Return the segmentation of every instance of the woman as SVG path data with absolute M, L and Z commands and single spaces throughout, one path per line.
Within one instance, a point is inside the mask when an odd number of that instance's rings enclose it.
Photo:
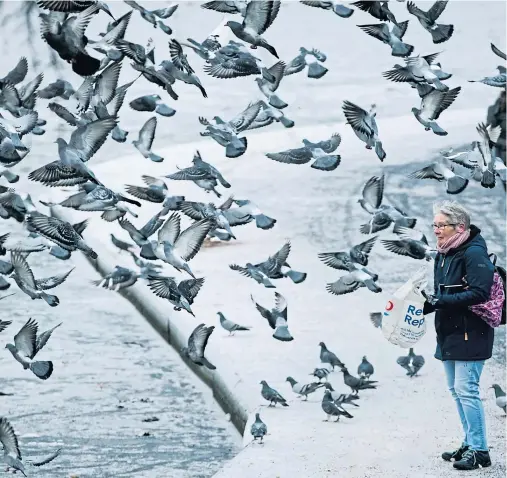
M 464 431 L 464 441 L 456 451 L 443 453 L 442 458 L 447 461 L 455 460 L 453 466 L 461 470 L 471 470 L 491 465 L 486 436 L 486 430 L 483 406 L 479 394 L 479 382 L 485 361 L 492 356 L 494 330 L 482 319 L 470 310 L 470 306 L 488 301 L 493 282 L 494 266 L 489 258 L 486 243 L 477 227 L 470 224 L 470 216 L 464 207 L 453 201 L 445 201 L 434 206 L 433 230 L 437 240 L 437 251 L 434 268 L 434 296 L 429 296 L 424 309 L 425 314 L 435 311 L 435 323 L 437 342 L 435 357 L 443 362 L 449 388 L 457 406 L 459 415 Z

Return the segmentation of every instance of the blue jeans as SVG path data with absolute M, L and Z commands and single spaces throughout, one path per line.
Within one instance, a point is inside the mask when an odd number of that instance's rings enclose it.
M 479 393 L 479 382 L 485 361 L 443 361 L 444 367 L 450 392 L 456 403 L 458 411 L 464 432 L 464 439 L 463 444 L 470 446 L 471 449 L 479 451 L 488 451 L 485 420 L 483 405 Z

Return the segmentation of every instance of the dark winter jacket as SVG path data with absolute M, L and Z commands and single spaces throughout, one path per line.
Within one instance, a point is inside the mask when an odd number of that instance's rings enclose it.
M 434 306 L 436 310 L 435 317 L 435 325 L 437 337 L 437 346 L 435 354 L 435 358 L 442 360 L 472 361 L 489 359 L 492 355 L 494 331 L 486 322 L 470 310 L 469 306 L 485 302 L 489 299 L 493 282 L 494 266 L 488 256 L 486 243 L 480 233 L 480 229 L 471 224 L 471 233 L 469 239 L 459 247 L 451 250 L 446 254 L 437 254 L 434 267 L 435 294 L 438 299 Z

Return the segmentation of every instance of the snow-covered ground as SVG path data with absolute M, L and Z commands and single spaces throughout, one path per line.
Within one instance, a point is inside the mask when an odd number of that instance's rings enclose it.
M 207 354 L 219 373 L 252 413 L 259 410 L 270 431 L 264 446 L 249 445 L 216 476 L 226 477 L 339 477 L 442 477 L 451 467 L 439 458 L 440 453 L 457 445 L 461 438 L 457 414 L 446 387 L 441 363 L 433 359 L 434 335 L 431 326 L 416 350 L 427 358 L 419 378 L 408 379 L 395 359 L 406 352 L 387 343 L 369 321 L 367 313 L 383 309 L 387 295 L 375 295 L 364 289 L 343 297 L 330 296 L 324 286 L 342 274 L 322 265 L 316 253 L 343 249 L 364 239 L 357 228 L 369 218 L 355 202 L 365 181 L 372 175 L 387 173 L 386 199 L 418 217 L 424 231 L 431 234 L 431 202 L 445 196 L 443 185 L 406 179 L 405 174 L 425 165 L 437 150 L 476 139 L 475 127 L 499 92 L 495 89 L 466 81 L 493 73 L 498 60 L 489 50 L 490 40 L 505 51 L 505 2 L 450 2 L 441 21 L 456 24 L 453 39 L 439 47 L 431 44 L 429 35 L 406 11 L 406 4 L 393 2 L 392 10 L 401 20 L 411 18 L 406 38 L 422 55 L 441 51 L 442 68 L 454 74 L 447 84 L 462 87 L 461 95 L 439 121 L 450 134 L 443 139 L 425 131 L 410 113 L 411 107 L 420 105 L 416 93 L 406 85 L 387 82 L 380 74 L 400 61 L 389 54 L 389 48 L 359 30 L 355 25 L 377 22 L 360 10 L 346 21 L 332 14 L 291 2 L 283 6 L 280 16 L 265 36 L 275 45 L 282 59 L 290 60 L 301 45 L 318 48 L 327 54 L 329 73 L 318 82 L 300 75 L 284 79 L 279 95 L 291 105 L 284 112 L 297 123 L 292 131 L 278 125 L 248 134 L 248 152 L 236 161 L 223 158 L 223 149 L 210 140 L 200 143 L 198 116 L 231 118 L 259 94 L 252 78 L 223 81 L 199 74 L 209 96 L 205 101 L 191 85 L 175 85 L 181 100 L 167 103 L 178 109 L 174 118 L 160 118 L 154 151 L 166 158 L 163 164 L 154 164 L 141 157 L 128 142 L 124 146 L 109 141 L 90 164 L 98 176 L 112 188 L 123 189 L 124 184 L 141 184 L 141 174 L 164 175 L 190 163 L 194 150 L 199 149 L 204 159 L 215 164 L 232 184 L 231 194 L 255 201 L 267 214 L 279 220 L 274 229 L 266 233 L 251 225 L 237 228 L 238 241 L 203 249 L 190 264 L 195 274 L 207 280 L 193 307 L 197 320 L 188 315 L 179 321 L 188 334 L 200 322 L 219 326 L 216 311 L 222 311 L 230 319 L 253 327 L 250 332 L 230 338 L 218 326 L 210 339 Z M 307 403 L 299 403 L 284 380 L 289 374 L 302 382 L 319 362 L 319 341 L 325 341 L 354 374 L 363 354 L 375 365 L 379 389 L 361 394 L 360 408 L 352 410 L 353 420 L 324 424 L 319 393 Z M 274 294 L 228 268 L 228 264 L 261 261 L 279 249 L 286 238 L 292 239 L 290 263 L 295 269 L 308 272 L 308 280 L 299 285 L 277 280 L 276 286 L 289 302 L 289 326 L 296 340 L 283 344 L 271 338 L 271 331 L 249 299 L 251 292 L 262 305 L 272 302 Z M 471 209 L 474 223 L 483 229 L 491 250 L 505 258 L 505 198 L 502 190 L 487 191 L 473 184 L 457 198 Z M 272 162 L 263 154 L 300 146 L 302 137 L 318 142 L 337 131 L 342 135 L 342 164 L 332 173 Z M 485 369 L 482 385 L 493 465 L 478 475 L 505 477 L 505 422 L 488 387 L 495 382 L 505 385 L 503 364 L 491 359 Z M 377 103 L 379 132 L 388 156 L 382 165 L 343 123 L 341 104 L 346 99 L 365 107 Z M 202 41 L 220 21 L 222 15 L 204 11 L 193 3 L 183 3 L 171 24 L 177 38 L 191 37 Z M 377 243 L 371 257 L 371 268 L 379 274 L 381 287 L 388 294 L 421 265 L 415 261 L 391 255 Z M 118 225 L 108 225 L 95 216 L 85 236 L 109 249 L 108 232 L 127 238 Z M 289 399 L 289 408 L 265 409 L 258 382 L 265 380 Z M 57 132 L 50 130 L 43 139 L 47 147 L 20 164 L 19 171 L 30 171 L 57 152 L 50 142 Z M 217 202 L 190 183 L 170 182 L 170 194 L 185 194 L 188 200 Z M 126 104 L 120 114 L 122 126 L 133 136 L 150 114 L 133 114 Z M 150 33 L 133 14 L 134 40 L 143 44 Z M 138 81 L 126 99 L 155 91 L 149 85 Z M 156 53 L 158 61 L 167 55 L 163 33 L 152 31 L 161 46 Z M 136 225 L 142 225 L 156 209 L 144 203 Z M 336 389 L 347 391 L 340 373 L 336 372 L 329 379 Z M 122 73 L 122 83 L 135 77 L 126 63 Z M 118 257 L 118 264 L 133 267 L 128 259 Z M 189 54 L 191 62 L 199 72 L 199 60 Z M 83 212 L 73 217 L 88 217 Z

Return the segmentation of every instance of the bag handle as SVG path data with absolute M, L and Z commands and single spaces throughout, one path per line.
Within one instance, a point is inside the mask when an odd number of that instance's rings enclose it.
M 497 255 L 494 253 L 490 253 L 489 256 L 490 259 L 494 266 L 495 265 L 496 267 Z

